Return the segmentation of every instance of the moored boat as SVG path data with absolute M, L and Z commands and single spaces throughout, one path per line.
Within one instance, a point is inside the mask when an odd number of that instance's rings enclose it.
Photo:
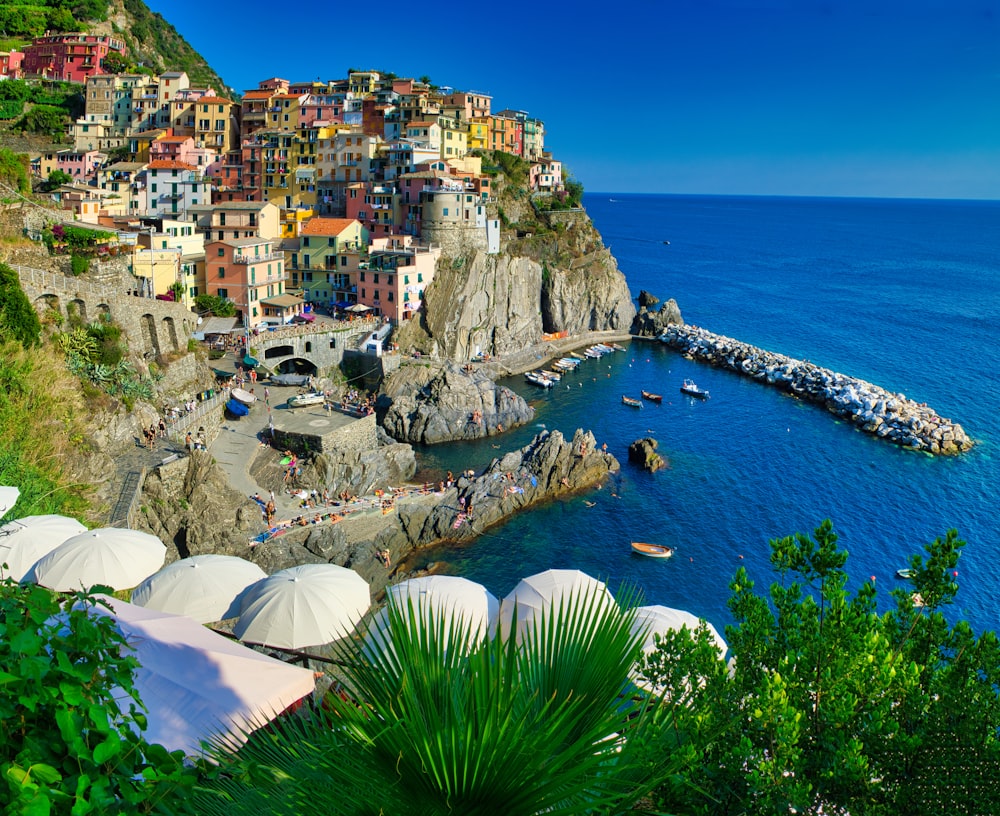
M 643 399 L 654 402 L 661 403 L 663 398 L 662 395 L 642 390 L 641 393 Z
M 525 377 L 526 381 L 544 388 L 550 388 L 554 385 L 554 381 L 544 377 L 533 371 L 525 372 Z
M 231 397 L 241 403 L 248 406 L 252 405 L 257 399 L 255 395 L 241 388 L 233 388 L 231 392 Z
M 296 395 L 289 397 L 286 404 L 290 408 L 305 407 L 315 405 L 320 405 L 324 403 L 326 398 L 323 392 L 315 391 L 305 393 Z
M 250 368 L 254 368 L 259 365 L 259 360 L 258 360 L 248 354 L 243 357 L 243 364 Z
M 642 400 L 622 395 L 622 400 L 623 404 L 633 407 L 642 408 Z
M 685 379 L 680 388 L 681 392 L 700 399 L 708 399 L 710 395 L 708 390 L 701 389 L 690 379 Z
M 539 374 L 555 381 L 561 381 L 561 375 L 555 371 L 545 369 L 543 370 L 539 370 Z
M 655 558 L 668 558 L 673 555 L 674 549 L 668 546 L 649 543 L 632 541 L 631 544 L 632 551 L 637 554 Z
M 248 406 L 231 397 L 226 403 L 225 406 L 226 411 L 232 415 L 238 417 L 246 416 L 250 410 Z
M 914 569 L 908 568 L 903 568 L 896 570 L 895 574 L 897 578 L 905 580 L 912 579 L 916 573 Z

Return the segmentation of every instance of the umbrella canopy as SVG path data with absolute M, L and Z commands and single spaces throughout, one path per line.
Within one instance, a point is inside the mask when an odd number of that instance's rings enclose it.
M 666 631 L 678 630 L 686 626 L 693 634 L 703 621 L 690 612 L 659 605 L 651 605 L 637 608 L 632 631 L 637 634 L 641 631 L 646 631 L 646 638 L 643 645 L 643 650 L 647 655 L 656 649 L 654 635 L 663 635 Z M 713 624 L 704 621 L 711 636 L 720 652 L 720 659 L 728 650 L 728 646 Z
M 190 617 L 201 624 L 237 617 L 240 612 L 242 596 L 249 587 L 266 577 L 266 573 L 257 565 L 239 557 L 213 554 L 205 554 L 182 559 L 164 567 L 140 583 L 132 593 L 131 602 L 136 605 Z
M 457 631 L 467 631 L 470 639 L 461 647 L 466 650 L 481 642 L 494 631 L 499 613 L 499 600 L 482 585 L 458 576 L 433 575 L 406 580 L 387 588 L 387 601 L 391 600 L 404 618 L 408 618 L 411 613 L 426 620 L 433 620 L 436 627 L 443 621 L 445 638 L 453 621 Z M 383 607 L 376 614 L 367 632 L 367 647 L 382 650 L 392 648 L 388 607 Z
M 617 603 L 604 583 L 578 570 L 567 570 L 551 569 L 521 580 L 503 600 L 500 607 L 500 633 L 506 639 L 511 633 L 513 616 L 516 608 L 517 626 L 516 636 L 519 640 L 544 617 L 556 613 L 559 606 L 569 600 L 593 596 L 598 609 L 612 606 L 617 608 Z
M 109 586 L 116 590 L 134 587 L 161 567 L 165 561 L 166 547 L 157 537 L 140 531 L 118 528 L 100 528 L 76 535 L 68 539 L 37 562 L 29 579 L 56 591 L 69 591 L 89 588 L 98 584 Z
M 352 569 L 329 564 L 305 564 L 276 572 L 251 587 L 244 596 L 241 613 L 233 632 L 243 641 L 288 649 L 296 649 L 328 643 L 351 633 L 371 604 L 368 582 Z
M 168 751 L 181 750 L 193 757 L 201 752 L 201 742 L 215 738 L 234 750 L 246 741 L 246 733 L 258 729 L 315 689 L 313 672 L 263 655 L 206 628 L 188 617 L 173 615 L 99 595 L 114 611 L 98 606 L 90 607 L 92 613 L 113 616 L 139 663 L 135 676 L 135 686 L 148 709 L 145 736 L 148 742 L 163 744 Z
M 645 639 L 643 643 L 643 653 L 649 655 L 656 649 L 655 635 L 662 635 L 669 631 L 678 631 L 685 627 L 693 633 L 704 622 L 719 651 L 720 660 L 728 650 L 727 644 L 713 625 L 684 610 L 658 605 L 637 607 L 632 627 L 633 634 L 645 633 Z M 632 671 L 632 680 L 638 687 L 655 692 L 664 692 L 663 688 L 655 685 L 641 676 L 637 670 Z
M 358 313 L 369 311 L 371 307 L 360 303 L 356 303 L 346 309 L 348 311 Z
M 20 496 L 20 492 L 18 488 L 13 486 L 0 486 L 0 517 L 6 514 L 14 505 Z
M 86 527 L 75 519 L 60 515 L 37 515 L 14 520 L 0 527 L 0 578 L 10 578 L 19 582 L 29 577 L 36 562 L 73 536 L 86 532 Z

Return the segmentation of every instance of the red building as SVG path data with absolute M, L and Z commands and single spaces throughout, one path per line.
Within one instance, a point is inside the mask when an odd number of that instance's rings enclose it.
M 8 53 L 0 53 L 0 75 L 8 78 L 17 79 L 21 78 L 22 72 L 21 67 L 24 56 L 23 52 L 11 51 Z
M 22 69 L 24 75 L 84 83 L 89 76 L 104 73 L 103 60 L 111 51 L 124 55 L 126 51 L 125 43 L 117 38 L 79 33 L 68 33 L 35 38 L 32 44 L 25 48 Z

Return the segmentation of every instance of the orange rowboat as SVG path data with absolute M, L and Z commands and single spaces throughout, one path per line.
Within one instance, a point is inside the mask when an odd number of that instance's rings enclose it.
M 633 541 L 631 544 L 632 551 L 638 554 L 655 558 L 668 558 L 673 555 L 674 549 L 668 546 Z

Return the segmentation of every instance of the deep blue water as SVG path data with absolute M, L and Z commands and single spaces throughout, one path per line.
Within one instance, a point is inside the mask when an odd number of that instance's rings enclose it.
M 962 425 L 979 445 L 959 458 L 937 458 L 902 450 L 760 384 L 688 360 L 654 342 L 632 341 L 626 353 L 588 362 L 548 393 L 515 378 L 507 383 L 536 405 L 536 423 L 571 435 L 578 426 L 590 429 L 622 462 L 622 471 L 599 491 L 546 504 L 486 533 L 472 546 L 429 553 L 502 597 L 524 576 L 549 568 L 578 568 L 607 581 L 613 590 L 625 581 L 639 585 L 647 602 L 685 608 L 721 626 L 731 622 L 726 606 L 729 579 L 742 563 L 762 589 L 774 578 L 767 564 L 769 539 L 812 529 L 829 517 L 850 555 L 847 566 L 854 583 L 874 575 L 885 605 L 897 570 L 926 543 L 954 527 L 968 543 L 960 563 L 956 609 L 978 629 L 997 629 L 1000 580 L 1000 465 L 996 424 L 1000 397 L 1000 202 L 982 202 L 588 194 L 584 204 L 636 296 L 641 289 L 678 302 L 685 322 L 865 379 L 929 405 Z M 436 447 L 421 457 L 422 467 L 459 469 L 486 464 L 498 451 L 487 442 Z M 650 476 L 627 463 L 627 447 L 635 438 L 654 434 L 671 467 Z M 629 554 L 630 539 L 677 545 L 675 558 L 659 562 Z M 638 397 L 641 388 L 664 394 L 664 403 L 636 410 L 620 404 L 622 393 Z M 712 392 L 705 404 L 682 396 L 678 389 L 685 376 Z M 530 426 L 504 436 L 504 449 L 523 443 L 539 429 Z

